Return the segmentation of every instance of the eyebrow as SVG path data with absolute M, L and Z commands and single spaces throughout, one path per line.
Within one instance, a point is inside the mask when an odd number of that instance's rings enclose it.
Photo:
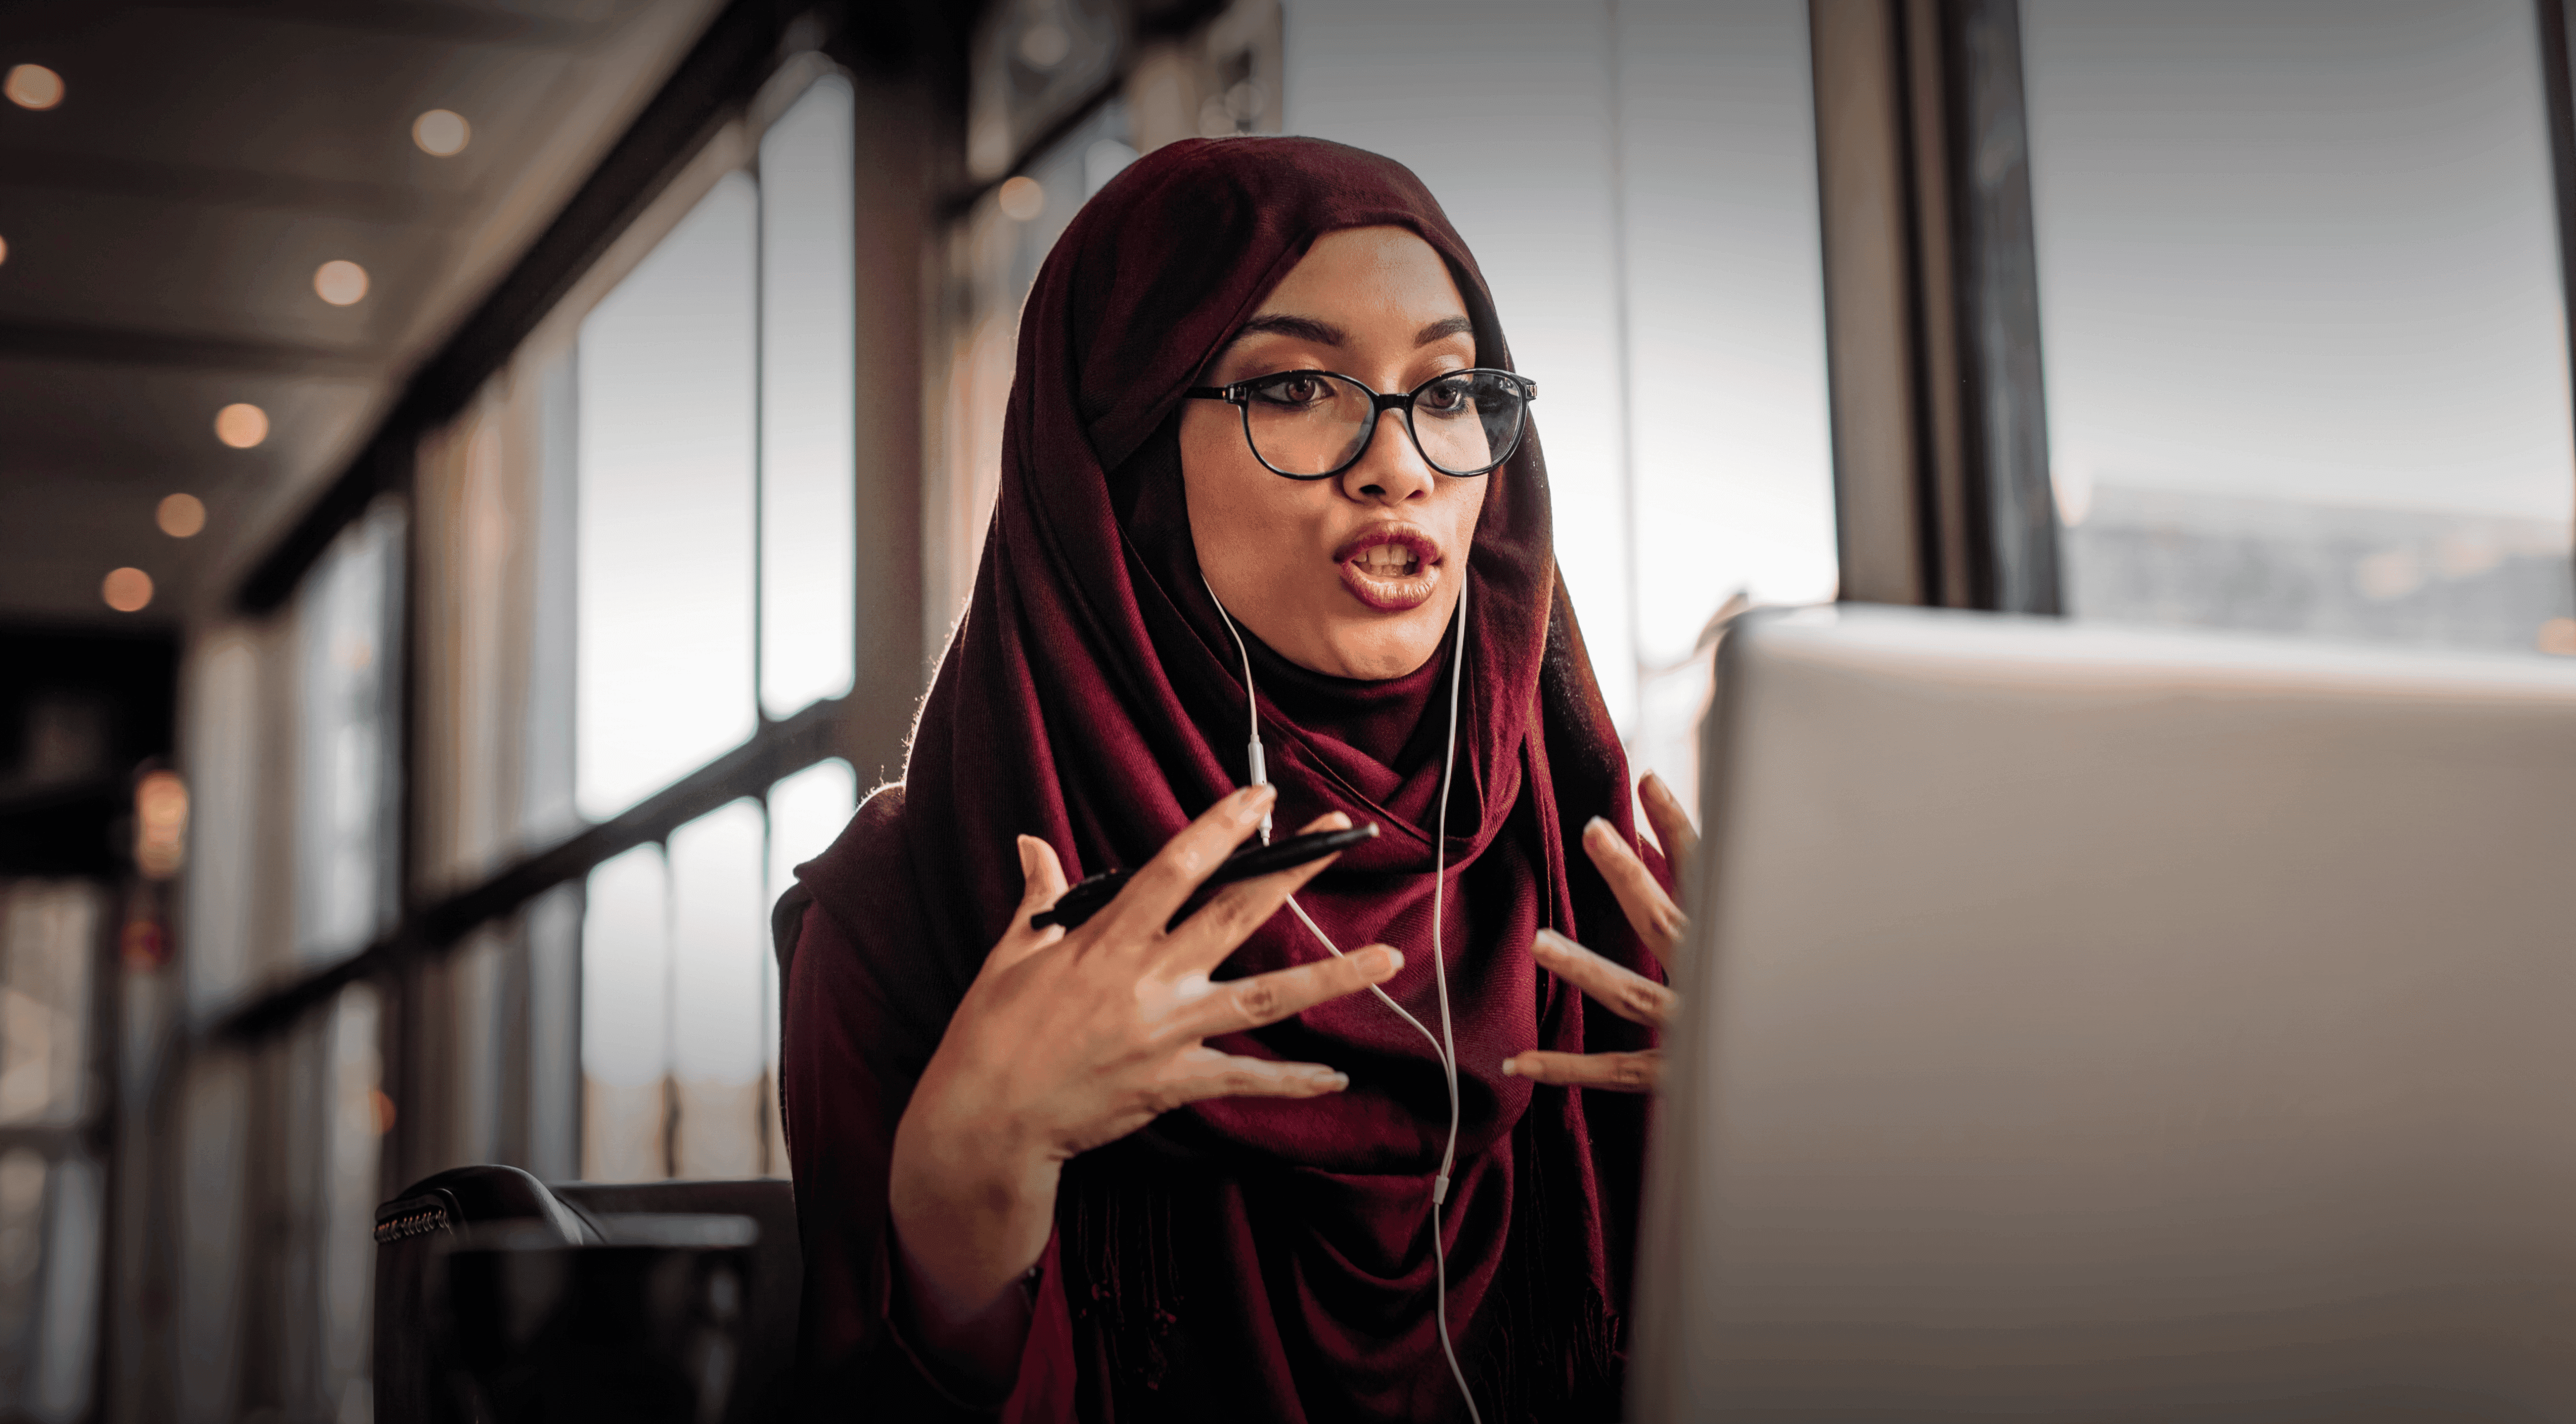
M 1347 341 L 1347 333 L 1340 327 L 1317 319 L 1285 314 L 1274 314 L 1255 317 L 1245 323 L 1235 337 L 1237 341 L 1264 334 L 1277 334 L 1337 347 Z
M 1349 337 L 1344 329 L 1319 319 L 1288 314 L 1269 314 L 1255 317 L 1245 323 L 1233 339 L 1238 342 L 1256 335 L 1279 334 L 1335 347 L 1343 346 Z M 1461 315 L 1438 320 L 1421 329 L 1416 336 L 1416 346 L 1424 346 L 1458 335 L 1472 334 L 1473 326 L 1469 317 Z

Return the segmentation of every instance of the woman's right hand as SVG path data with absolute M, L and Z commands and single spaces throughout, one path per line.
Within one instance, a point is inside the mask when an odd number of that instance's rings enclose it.
M 1232 793 L 1169 842 L 1105 909 L 1077 929 L 1031 929 L 1029 919 L 1063 894 L 1067 881 L 1050 845 L 1031 836 L 1018 839 L 1027 889 L 1011 923 L 957 1008 L 894 1135 L 888 1206 L 924 1345 L 986 1383 L 1007 1388 L 1027 1319 L 1016 1281 L 1038 1261 L 1052 1227 L 1055 1188 L 1064 1160 L 1135 1131 L 1165 1111 L 1214 1096 L 1308 1097 L 1342 1090 L 1348 1079 L 1333 1068 L 1222 1053 L 1203 1040 L 1271 1023 L 1392 977 L 1403 957 L 1388 945 L 1220 984 L 1208 976 L 1299 887 L 1331 863 L 1329 858 L 1226 887 L 1179 926 L 1165 927 L 1206 876 L 1255 830 L 1275 797 L 1267 786 Z M 1305 829 L 1337 829 L 1349 822 L 1336 812 Z

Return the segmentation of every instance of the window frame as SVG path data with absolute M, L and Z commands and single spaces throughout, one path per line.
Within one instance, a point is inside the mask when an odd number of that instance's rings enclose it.
M 403 513 L 393 691 L 390 853 L 398 869 L 387 927 L 362 945 L 303 966 L 194 1021 L 169 1072 L 206 1053 L 262 1051 L 294 1034 L 354 985 L 374 984 L 385 997 L 385 1088 L 406 1098 L 419 1048 L 455 1037 L 454 1006 L 416 992 L 422 971 L 486 933 L 513 933 L 513 919 L 555 896 L 578 924 L 587 874 L 619 853 L 657 843 L 705 813 L 746 797 L 763 806 L 774 783 L 833 758 L 878 769 L 899 757 L 870 675 L 895 670 L 915 684 L 923 659 L 858 641 L 853 689 L 777 718 L 760 702 L 755 651 L 752 735 L 613 815 L 571 828 L 463 885 L 432 894 L 419 884 L 422 703 L 417 452 L 422 438 L 466 416 L 487 383 L 527 352 L 573 345 L 581 322 L 727 174 L 758 171 L 761 135 L 818 81 L 836 76 L 853 90 L 859 244 L 884 250 L 886 221 L 871 214 L 870 159 L 888 158 L 895 214 L 905 214 L 921 155 L 866 142 L 869 120 L 894 117 L 918 96 L 868 82 L 854 53 L 810 28 L 767 34 L 775 22 L 729 17 L 719 21 L 499 290 L 424 369 L 354 462 L 250 572 L 234 600 L 239 611 L 262 619 L 292 602 L 342 534 L 390 505 Z M 531 1063 L 514 1093 L 569 1095 L 570 1117 L 551 1126 L 569 1139 L 550 1155 L 577 1173 L 581 1157 L 578 943 L 574 944 L 569 1042 L 542 1046 L 562 1063 Z M 440 1162 L 387 1133 L 380 1179 L 387 1192 Z M 866 347 L 874 326 L 920 326 L 861 276 L 858 345 Z M 909 460 L 869 459 L 866 362 L 859 372 L 860 479 L 919 476 Z M 885 505 L 862 489 L 856 519 L 864 527 Z M 918 441 L 898 424 L 892 442 Z M 895 690 L 908 706 L 918 687 Z

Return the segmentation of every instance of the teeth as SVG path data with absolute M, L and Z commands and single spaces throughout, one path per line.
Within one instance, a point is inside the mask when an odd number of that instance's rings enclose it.
M 1399 545 L 1378 545 L 1365 551 L 1354 560 L 1364 572 L 1381 577 L 1399 577 L 1411 572 L 1415 561 L 1410 551 Z

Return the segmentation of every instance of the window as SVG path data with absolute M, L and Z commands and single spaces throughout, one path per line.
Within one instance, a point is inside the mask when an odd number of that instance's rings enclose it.
M 856 779 L 849 764 L 835 758 L 777 782 L 765 800 L 734 801 L 677 829 L 664 845 L 642 845 L 600 865 L 590 876 L 583 936 L 584 1177 L 595 1181 L 784 1175 L 787 1167 L 776 1111 L 778 983 L 768 943 L 768 908 L 788 887 L 794 866 L 822 852 L 856 809 Z
M 2138 5 L 2096 0 L 2026 0 L 2021 9 L 2053 472 L 2062 511 L 2068 603 L 2077 616 L 2424 644 L 2572 651 L 2569 521 L 2575 501 L 2563 306 L 2534 9 L 2516 0 L 2359 7 L 2324 0 Z
M 761 703 L 770 717 L 789 717 L 817 699 L 846 693 L 852 685 L 856 640 L 853 553 L 855 434 L 851 393 L 855 384 L 852 94 L 838 78 L 821 81 L 762 138 L 761 299 Z
M 819 78 L 762 133 L 753 163 L 723 175 L 582 321 L 574 358 L 578 391 L 576 801 L 585 816 L 609 818 L 745 742 L 759 726 L 850 690 L 855 662 L 853 108 L 848 82 Z M 774 1109 L 776 984 L 767 943 L 775 855 L 818 853 L 855 807 L 855 774 L 838 762 L 837 795 L 789 794 L 795 816 L 832 820 L 784 824 L 754 796 L 730 802 L 590 872 L 581 948 L 582 1175 L 606 1180 L 784 1174 Z
M 860 521 L 857 321 L 858 235 L 894 226 L 858 204 L 857 94 L 817 46 L 845 40 L 831 18 L 724 13 L 715 24 L 780 61 L 758 77 L 704 44 L 657 95 L 626 94 L 646 115 L 497 289 L 560 294 L 546 312 L 489 302 L 428 360 L 332 489 L 272 549 L 242 590 L 252 616 L 203 627 L 189 640 L 182 769 L 191 779 L 195 853 L 176 904 L 184 992 L 127 999 L 139 1074 L 120 1103 L 149 1134 L 113 1197 L 136 1220 L 101 1230 L 105 1177 L 85 1155 L 96 1124 L 5 1120 L 16 1097 L 59 1086 L 16 1062 L 48 1041 L 13 1018 L 11 953 L 0 938 L 0 1416 L 84 1418 L 91 1381 L 160 1358 L 133 1396 L 177 1418 L 367 1418 L 375 1206 L 403 1184 L 470 1162 L 513 1164 L 546 1179 L 783 1174 L 767 908 L 787 868 L 825 847 L 854 809 L 860 776 L 836 755 L 884 749 L 857 716 Z M 114 1319 L 144 1322 L 97 1366 L 81 1292 L 105 1288 Z M 110 1238 L 145 1243 L 105 1279 L 72 1268 Z M 542 200 L 567 176 L 529 173 Z
M 578 344 L 577 805 L 590 818 L 611 816 L 749 737 L 763 712 L 781 718 L 850 688 L 854 655 L 853 332 L 851 93 L 844 79 L 819 79 L 762 137 L 755 167 L 726 174 L 583 321 Z
M 748 173 L 728 174 L 583 323 L 577 359 L 579 390 L 577 802 L 587 816 L 604 819 L 745 739 L 756 726 L 754 668 L 757 186 Z
M 89 1401 L 101 1260 L 103 1188 L 101 1168 L 84 1143 L 94 1106 L 93 978 L 106 936 L 106 888 L 81 880 L 0 880 L 0 1135 L 0 1225 L 0 1414 L 66 1420 L 83 1414 Z
M 362 948 L 394 920 L 398 907 L 397 773 L 399 751 L 394 732 L 401 619 L 401 510 L 387 501 L 344 531 L 310 577 L 297 602 L 300 705 L 296 736 L 297 840 L 295 942 L 304 961 L 335 958 Z

